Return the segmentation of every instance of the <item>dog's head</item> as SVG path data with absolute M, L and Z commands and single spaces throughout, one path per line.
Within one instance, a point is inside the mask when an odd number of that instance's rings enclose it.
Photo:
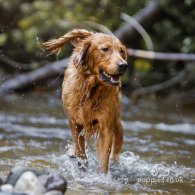
M 114 85 L 119 85 L 120 81 L 120 77 L 126 70 L 128 66 L 127 63 L 127 51 L 124 45 L 122 45 L 120 41 L 115 37 L 110 35 L 106 35 L 102 33 L 95 33 L 95 34 L 85 39 L 80 45 L 79 49 L 77 49 L 81 51 L 77 51 L 72 55 L 74 55 L 78 65 L 79 65 L 79 63 L 83 66 L 88 66 L 86 67 L 90 72 L 90 73 L 96 76 L 99 81 L 107 84 Z
M 66 42 L 74 42 L 75 48 L 72 57 L 74 63 L 76 67 L 80 68 L 82 67 L 85 72 L 96 77 L 98 81 L 102 83 L 116 86 L 120 84 L 120 77 L 126 70 L 128 66 L 127 63 L 127 51 L 124 45 L 114 36 L 101 33 L 94 33 L 84 30 L 74 30 L 60 38 L 46 43 L 43 45 L 46 50 L 52 51 L 58 49 Z M 78 32 L 73 34 L 71 35 L 72 32 Z M 65 41 L 63 43 L 63 37 Z M 61 38 L 61 43 L 60 41 Z

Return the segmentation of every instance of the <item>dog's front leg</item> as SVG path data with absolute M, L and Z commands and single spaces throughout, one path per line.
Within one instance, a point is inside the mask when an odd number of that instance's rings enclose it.
M 99 162 L 98 169 L 98 173 L 104 173 L 106 174 L 108 170 L 109 159 L 111 151 L 112 143 L 112 137 L 113 135 L 111 129 L 105 128 L 106 129 L 101 129 L 99 133 L 98 142 L 98 164 Z
M 118 121 L 114 128 L 113 135 L 113 139 L 112 154 L 112 163 L 116 163 L 118 159 L 120 151 L 121 151 L 123 143 L 123 131 L 122 127 L 121 122 L 119 119 Z
M 82 135 L 81 131 L 83 130 L 83 126 L 78 124 L 77 124 L 71 120 L 69 120 L 69 122 L 71 130 L 72 135 L 73 143 L 75 147 L 74 154 L 75 156 L 81 158 L 81 159 L 85 159 L 87 158 L 85 152 L 85 140 L 84 135 Z

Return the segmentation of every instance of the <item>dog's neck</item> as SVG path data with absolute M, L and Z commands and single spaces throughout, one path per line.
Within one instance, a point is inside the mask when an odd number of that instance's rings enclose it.
M 81 93 L 85 92 L 84 93 L 81 99 L 81 102 L 84 102 L 85 100 L 89 100 L 89 99 L 95 102 L 96 102 L 104 98 L 105 97 L 110 94 L 115 95 L 117 96 L 120 90 L 120 86 L 114 86 L 106 84 L 103 83 L 99 81 L 96 77 L 96 76 L 90 74 L 88 75 L 85 74 L 83 79 L 84 79 L 83 85 L 83 89 L 86 89 Z

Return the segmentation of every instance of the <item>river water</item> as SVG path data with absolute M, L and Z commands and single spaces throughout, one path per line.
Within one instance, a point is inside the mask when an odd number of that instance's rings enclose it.
M 140 101 L 139 105 L 133 106 L 127 99 L 123 99 L 122 117 L 124 130 L 124 144 L 119 161 L 116 165 L 110 165 L 109 172 L 107 175 L 98 175 L 96 172 L 97 165 L 95 149 L 95 145 L 92 139 L 87 147 L 88 163 L 88 168 L 86 172 L 79 170 L 76 160 L 69 158 L 67 152 L 71 144 L 71 137 L 67 118 L 63 111 L 60 98 L 51 94 L 33 93 L 34 94 L 12 95 L 6 96 L 0 100 L 0 177 L 5 179 L 10 169 L 14 166 L 19 165 L 31 167 L 42 170 L 58 173 L 64 176 L 68 182 L 68 190 L 66 194 L 146 194 L 164 193 L 181 194 L 195 194 L 195 114 L 194 110 L 191 106 L 184 108 L 176 102 L 171 103 L 166 101 L 160 100 L 156 101 L 146 100 Z

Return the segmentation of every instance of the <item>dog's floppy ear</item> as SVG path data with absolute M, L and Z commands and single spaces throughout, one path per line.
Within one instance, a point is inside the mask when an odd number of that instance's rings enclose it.
M 49 41 L 42 44 L 43 48 L 47 51 L 52 52 L 52 53 L 59 52 L 61 48 L 62 48 L 65 43 L 70 43 L 74 46 L 76 46 L 80 41 L 81 40 L 93 35 L 95 33 L 82 29 L 76 29 L 68 33 L 63 36 L 62 36 L 57 39 L 49 40 Z
M 91 43 L 90 41 L 86 41 L 78 48 L 76 48 L 74 53 L 73 54 L 73 61 L 77 68 L 79 65 L 84 65 L 85 59 L 86 59 L 88 50 L 91 44 Z

